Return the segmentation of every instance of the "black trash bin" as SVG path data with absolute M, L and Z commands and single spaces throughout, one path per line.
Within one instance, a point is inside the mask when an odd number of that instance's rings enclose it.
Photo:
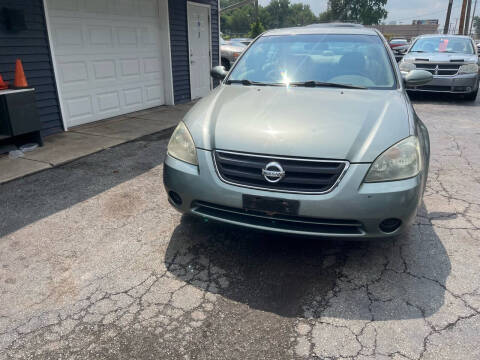
M 26 135 L 31 135 L 31 140 L 37 142 L 41 147 L 43 143 L 40 133 L 41 126 L 38 112 L 36 107 L 35 94 L 34 89 L 21 89 L 19 90 L 11 89 L 0 91 L 0 140 Z

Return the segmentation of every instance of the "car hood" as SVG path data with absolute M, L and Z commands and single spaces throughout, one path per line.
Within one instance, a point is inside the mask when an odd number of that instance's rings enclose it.
M 368 90 L 320 88 L 238 86 L 234 85 L 222 85 L 195 105 L 184 118 L 185 122 L 191 133 L 197 147 L 209 150 L 216 149 L 283 156 L 346 160 L 353 162 L 371 162 L 387 148 L 410 135 L 409 109 L 404 93 L 398 90 Z
M 436 53 L 438 52 L 430 53 L 418 53 L 412 52 L 405 55 L 404 59 L 413 59 L 419 61 L 426 60 L 432 62 L 449 62 L 462 61 L 468 63 L 477 63 L 478 59 L 476 55 L 463 54 L 459 53 Z

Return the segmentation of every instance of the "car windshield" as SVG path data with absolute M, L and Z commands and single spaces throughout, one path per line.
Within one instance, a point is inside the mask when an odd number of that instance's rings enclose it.
M 238 82 L 247 80 L 251 82 L 274 84 L 283 84 L 309 82 L 341 84 L 374 89 L 391 89 L 396 87 L 396 77 L 386 49 L 381 39 L 374 35 L 360 35 L 310 34 L 302 35 L 263 36 L 255 42 L 238 62 L 226 82 Z
M 426 37 L 418 39 L 412 47 L 410 52 L 428 52 L 451 53 L 474 54 L 474 50 L 472 44 L 470 40 L 466 38 L 452 37 Z
M 393 39 L 395 40 L 391 40 L 390 43 L 391 44 L 406 44 L 408 43 L 407 40 L 397 39 Z

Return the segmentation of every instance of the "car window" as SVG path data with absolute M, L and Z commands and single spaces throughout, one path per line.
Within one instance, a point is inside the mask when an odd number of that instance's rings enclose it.
M 410 52 L 432 52 L 449 53 L 453 53 L 474 54 L 474 49 L 470 40 L 466 38 L 452 37 L 427 37 L 418 39 L 412 47 Z
M 406 44 L 408 43 L 407 40 L 398 39 L 396 40 L 392 40 L 391 39 L 390 44 Z
M 263 36 L 255 42 L 238 62 L 232 71 L 228 80 L 246 80 L 269 83 L 305 82 L 309 81 L 326 82 L 365 87 L 373 89 L 391 89 L 396 87 L 396 80 L 392 64 L 382 40 L 377 35 L 358 35 L 311 34 L 305 35 Z

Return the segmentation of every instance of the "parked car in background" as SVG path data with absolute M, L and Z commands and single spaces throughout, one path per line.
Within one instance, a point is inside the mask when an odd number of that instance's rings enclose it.
M 392 50 L 393 50 L 395 54 L 404 55 L 408 50 L 410 46 L 410 43 L 407 43 L 407 44 L 399 46 L 394 47 Z
M 229 40 L 231 41 L 230 42 L 234 44 L 240 44 L 245 46 L 249 46 L 253 39 L 249 38 L 233 38 Z
M 476 44 L 478 53 L 480 53 L 480 42 L 477 42 Z
M 414 70 L 426 70 L 433 74 L 433 81 L 427 85 L 421 86 L 409 86 L 406 90 L 413 91 L 439 92 L 457 94 L 464 94 L 466 99 L 473 101 L 476 99 L 479 87 L 479 60 L 477 47 L 472 39 L 468 36 L 450 35 L 424 35 L 417 38 L 403 58 L 399 65 L 402 72 L 405 75 Z
M 398 63 L 399 62 L 400 62 L 405 54 L 408 50 L 410 46 L 410 42 L 405 45 L 397 46 L 392 49 L 393 52 Z
M 391 48 L 394 53 L 397 62 L 401 61 L 404 55 L 407 51 L 410 46 L 410 43 L 405 39 L 392 39 L 389 43 L 390 48 Z
M 395 38 L 390 40 L 389 45 L 392 50 L 398 47 L 400 47 L 408 45 L 408 40 L 403 38 Z
M 430 148 L 428 131 L 416 114 L 405 91 L 404 84 L 426 84 L 433 78 L 427 71 L 413 71 L 403 80 L 386 41 L 377 30 L 362 27 L 336 28 L 322 26 L 274 30 L 266 32 L 251 45 L 228 74 L 222 66 L 212 69 L 212 76 L 223 81 L 211 94 L 196 103 L 175 130 L 170 140 L 164 168 L 164 183 L 170 202 L 178 211 L 217 221 L 249 228 L 292 234 L 346 238 L 384 238 L 397 236 L 409 228 L 421 203 L 428 173 Z M 318 48 L 330 49 L 319 56 Z
M 226 70 L 229 70 L 233 65 L 246 48 L 245 44 L 239 43 L 234 43 L 223 39 L 222 35 L 220 39 L 221 64 L 225 67 Z

